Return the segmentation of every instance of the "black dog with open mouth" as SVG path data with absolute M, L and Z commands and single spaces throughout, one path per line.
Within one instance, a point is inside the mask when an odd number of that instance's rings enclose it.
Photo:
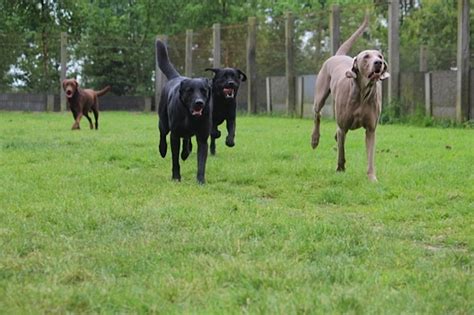
M 156 44 L 156 51 L 158 64 L 160 69 L 164 73 L 168 80 L 162 91 L 158 109 L 160 138 L 159 149 L 161 156 L 165 158 L 167 151 L 166 135 L 171 132 L 170 140 L 171 144 L 172 160 L 172 179 L 179 181 L 181 179 L 179 162 L 180 140 L 182 138 L 182 149 L 181 156 L 182 160 L 186 160 L 192 150 L 191 141 L 191 137 L 195 135 L 198 144 L 197 161 L 198 166 L 197 175 L 197 180 L 200 184 L 204 184 L 205 180 L 205 168 L 208 151 L 208 145 L 207 141 L 211 130 L 211 119 L 212 109 L 210 80 L 203 78 L 189 78 L 181 76 L 172 65 L 169 60 L 168 53 L 165 45 L 157 39 Z
M 221 134 L 217 127 L 225 121 L 228 134 L 225 142 L 227 146 L 232 147 L 235 145 L 234 138 L 235 138 L 236 118 L 237 103 L 236 102 L 237 93 L 241 82 L 246 81 L 247 77 L 241 70 L 234 68 L 207 68 L 204 70 L 214 72 L 214 76 L 212 82 L 212 98 L 213 104 L 212 123 L 210 153 L 215 156 L 216 150 L 215 139 L 219 138 Z

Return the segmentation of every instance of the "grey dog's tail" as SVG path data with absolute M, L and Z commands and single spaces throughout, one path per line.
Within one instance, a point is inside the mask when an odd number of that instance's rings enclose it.
M 367 26 L 368 26 L 369 18 L 368 14 L 366 12 L 364 20 L 357 30 L 341 45 L 335 54 L 336 55 L 347 55 L 355 41 L 359 38 L 364 31 Z
M 165 45 L 162 41 L 158 40 L 156 42 L 156 56 L 157 60 L 160 70 L 164 73 L 168 80 L 170 80 L 179 76 L 181 76 L 179 74 L 174 67 L 170 62 L 168 55 L 167 49 Z

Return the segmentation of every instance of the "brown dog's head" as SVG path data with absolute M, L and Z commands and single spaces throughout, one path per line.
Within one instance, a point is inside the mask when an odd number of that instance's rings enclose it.
M 62 82 L 63 88 L 64 90 L 67 98 L 72 98 L 75 94 L 76 93 L 79 86 L 79 85 L 76 79 L 66 79 Z
M 359 53 L 354 59 L 353 66 L 351 70 L 346 72 L 346 77 L 351 78 L 357 78 L 359 75 L 371 81 L 384 80 L 390 77 L 390 75 L 387 71 L 388 67 L 386 62 L 383 56 L 379 51 L 375 50 L 366 50 Z

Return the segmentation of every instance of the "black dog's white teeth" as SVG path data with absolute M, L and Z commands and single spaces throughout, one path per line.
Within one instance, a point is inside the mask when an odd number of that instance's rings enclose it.
M 201 116 L 202 114 L 203 108 L 198 108 L 200 109 L 193 109 L 192 111 L 192 115 L 195 116 Z
M 225 88 L 223 89 L 224 95 L 227 98 L 233 98 L 234 96 L 234 89 L 232 88 Z

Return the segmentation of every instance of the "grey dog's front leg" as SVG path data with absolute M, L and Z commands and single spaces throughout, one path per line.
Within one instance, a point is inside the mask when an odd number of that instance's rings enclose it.
M 378 180 L 377 179 L 375 173 L 374 159 L 375 153 L 375 130 L 366 130 L 366 147 L 368 163 L 367 175 L 369 180 L 374 182 Z
M 338 162 L 337 171 L 345 171 L 345 146 L 344 148 L 345 143 L 346 131 L 338 127 L 336 135 L 338 148 Z

